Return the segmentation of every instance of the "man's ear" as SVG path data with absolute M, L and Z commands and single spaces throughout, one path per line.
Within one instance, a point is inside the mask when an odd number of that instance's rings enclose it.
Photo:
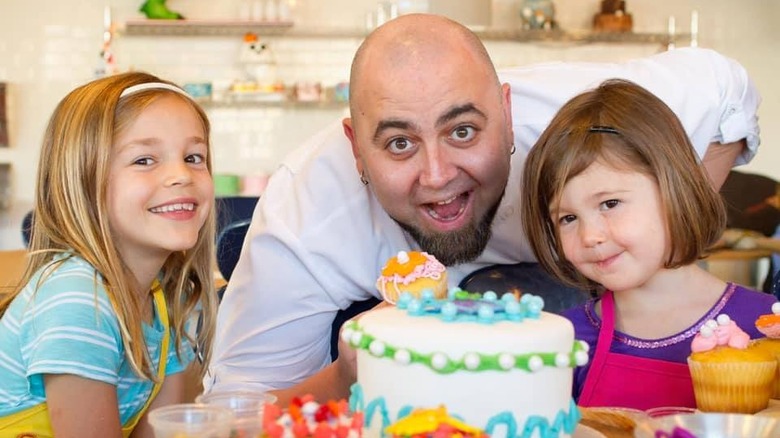
M 502 98 L 505 121 L 511 142 L 514 143 L 513 122 L 512 116 L 512 112 L 511 89 L 509 83 L 504 83 L 501 90 L 502 94 Z
M 354 129 L 351 118 L 344 118 L 342 121 L 343 130 L 345 135 L 351 143 L 352 152 L 355 159 L 356 163 L 357 170 L 359 174 L 363 171 L 362 168 L 362 162 L 360 153 Z

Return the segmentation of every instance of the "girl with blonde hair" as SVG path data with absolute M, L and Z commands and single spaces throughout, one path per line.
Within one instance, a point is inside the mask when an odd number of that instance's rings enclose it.
M 775 297 L 720 280 L 697 264 L 722 233 L 726 223 L 725 206 L 699 162 L 685 130 L 674 112 L 662 101 L 642 87 L 628 81 L 611 80 L 570 100 L 561 108 L 529 153 L 524 169 L 522 207 L 523 229 L 541 266 L 562 281 L 578 288 L 600 291 L 599 297 L 564 313 L 573 323 L 577 338 L 590 344 L 590 363 L 575 370 L 574 396 L 580 406 L 617 406 L 642 409 L 664 406 L 696 406 L 687 362 L 693 338 L 706 322 L 725 312 L 753 338 L 762 336 L 753 325 L 757 318 L 771 309 Z
M 27 434 L 39 437 L 90 437 L 153 436 L 145 414 L 155 407 L 184 401 L 184 371 L 196 354 L 208 362 L 216 308 L 212 275 L 215 226 L 208 119 L 202 109 L 180 88 L 149 74 L 136 72 L 95 80 L 70 92 L 57 106 L 47 126 L 40 157 L 29 260 L 21 284 L 0 303 L 0 436 Z M 188 323 L 201 314 L 203 323 L 195 336 Z

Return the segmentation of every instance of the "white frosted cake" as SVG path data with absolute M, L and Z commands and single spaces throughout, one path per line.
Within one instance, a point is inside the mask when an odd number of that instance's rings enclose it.
M 510 293 L 499 299 L 491 291 L 481 295 L 453 289 L 445 299 L 434 299 L 431 293 L 417 299 L 407 294 L 401 296 L 396 307 L 388 307 L 369 312 L 345 325 L 341 337 L 357 350 L 357 383 L 352 387 L 350 410 L 363 412 L 366 437 L 382 436 L 387 426 L 410 414 L 413 409 L 428 409 L 443 406 L 455 417 L 493 437 L 529 437 L 550 438 L 571 436 L 580 417 L 571 395 L 573 367 L 587 362 L 587 345 L 575 340 L 573 326 L 566 318 L 542 311 L 543 303 L 540 297 L 525 294 L 519 299 Z

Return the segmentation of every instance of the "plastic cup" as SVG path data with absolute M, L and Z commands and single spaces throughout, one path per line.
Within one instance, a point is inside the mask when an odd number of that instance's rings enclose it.
M 229 438 L 231 433 L 231 427 L 233 416 L 232 412 L 225 407 L 199 404 L 176 404 L 155 409 L 150 412 L 148 420 L 154 431 L 155 438 Z
M 257 438 L 261 436 L 262 432 L 262 423 L 264 407 L 266 403 L 273 403 L 278 399 L 275 395 L 267 393 L 246 391 L 225 391 L 223 392 L 215 392 L 198 396 L 195 401 L 210 406 L 216 406 L 228 409 L 233 413 L 233 419 L 231 424 L 232 436 L 246 438 Z

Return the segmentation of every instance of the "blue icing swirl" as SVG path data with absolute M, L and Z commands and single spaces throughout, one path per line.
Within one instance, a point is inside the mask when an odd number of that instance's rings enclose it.
M 483 429 L 487 435 L 492 436 L 503 425 L 506 429 L 506 438 L 531 438 L 537 431 L 539 438 L 558 438 L 563 434 L 572 435 L 581 418 L 581 414 L 573 399 L 570 401 L 568 413 L 563 409 L 559 411 L 551 422 L 546 418 L 536 415 L 528 416 L 521 430 L 518 434 L 518 421 L 511 412 L 505 411 L 492 416 Z M 366 404 L 362 386 L 358 383 L 351 385 L 351 394 L 349 400 L 349 407 L 352 412 L 364 412 L 365 427 L 370 427 L 377 412 L 381 421 L 382 436 L 385 437 L 384 431 L 391 423 L 391 418 L 384 397 L 378 397 Z M 396 421 L 408 416 L 413 410 L 412 406 L 406 405 L 399 410 L 396 417 Z M 458 418 L 463 418 L 458 415 L 451 414 Z

